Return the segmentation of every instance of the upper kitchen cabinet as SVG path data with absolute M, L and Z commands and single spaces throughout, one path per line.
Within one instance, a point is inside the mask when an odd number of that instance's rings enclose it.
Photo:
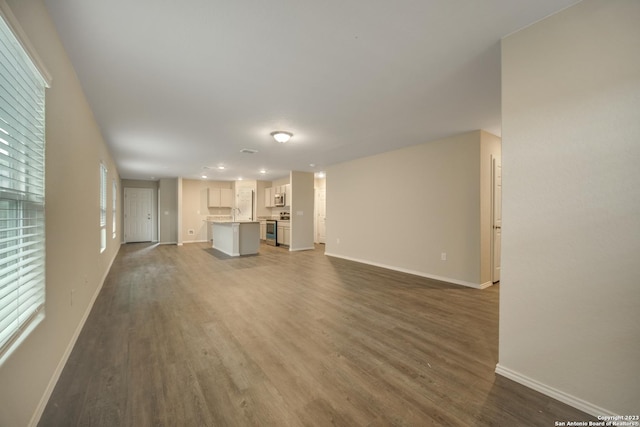
M 292 195 L 291 188 L 291 184 L 285 184 L 279 186 L 273 187 L 273 195 L 278 194 L 284 194 L 285 196 L 284 200 L 285 204 L 286 208 L 287 207 L 291 206 L 291 199 Z
M 211 188 L 211 186 L 208 190 L 208 207 L 213 208 L 233 208 L 233 190 L 226 188 Z
M 267 209 L 268 208 L 274 207 L 274 187 L 264 188 L 264 205 Z
M 282 187 L 284 187 L 285 199 L 285 206 L 291 206 L 292 196 L 291 185 L 289 184 L 287 184 Z

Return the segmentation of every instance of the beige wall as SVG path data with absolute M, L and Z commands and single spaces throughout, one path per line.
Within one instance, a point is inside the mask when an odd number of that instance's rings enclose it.
M 503 166 L 503 263 L 500 302 L 500 340 L 498 372 L 599 416 L 610 412 L 623 415 L 638 414 L 640 398 L 640 262 L 640 119 L 640 2 L 636 0 L 584 1 L 504 39 L 502 48 Z
M 234 189 L 234 182 L 230 181 L 213 181 L 182 179 L 181 187 L 182 191 L 181 210 L 182 208 L 181 230 L 183 243 L 207 241 L 207 225 L 205 221 L 208 215 L 231 215 L 231 208 L 208 208 L 208 188 L 221 188 Z M 189 230 L 193 230 L 195 234 L 189 234 Z
M 481 153 L 482 139 L 491 140 L 485 132 L 475 131 L 452 137 L 353 161 L 330 167 L 327 171 L 326 185 L 327 203 L 327 254 L 356 260 L 474 287 L 488 286 L 481 275 Z M 441 261 L 441 252 L 447 252 L 447 261 Z
M 53 78 L 52 86 L 46 93 L 46 317 L 0 368 L 0 426 L 24 426 L 37 421 L 85 318 L 119 248 L 122 223 L 118 222 L 116 239 L 111 239 L 111 216 L 112 178 L 118 180 L 118 188 L 122 188 L 115 166 L 67 56 L 62 46 L 45 7 L 41 1 L 9 0 L 8 3 Z M 100 254 L 99 219 L 99 165 L 102 160 L 108 168 L 107 250 Z M 121 210 L 121 196 L 117 208 Z
M 314 174 L 310 172 L 306 172 L 292 171 L 290 174 L 292 201 L 290 209 L 291 217 L 291 238 L 290 251 L 314 249 Z
M 163 178 L 159 180 L 158 188 L 159 208 L 159 242 L 165 244 L 174 244 L 178 243 L 178 178 Z
M 260 217 L 264 217 L 271 216 L 271 208 L 265 208 L 265 189 L 272 187 L 272 183 L 268 181 L 257 181 L 256 205 L 256 219 Z
M 209 181 L 184 179 L 182 181 L 182 235 L 184 243 L 206 241 L 207 239 L 207 227 L 206 218 L 209 214 L 208 201 L 208 189 L 210 185 Z M 193 234 L 189 233 L 193 230 Z

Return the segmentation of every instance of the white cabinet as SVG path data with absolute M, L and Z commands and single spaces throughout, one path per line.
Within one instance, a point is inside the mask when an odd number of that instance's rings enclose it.
M 260 220 L 260 239 L 262 240 L 266 240 L 266 221 L 262 220 L 261 222 Z
M 284 243 L 284 227 L 280 226 L 278 226 L 277 229 L 277 241 L 278 245 L 283 245 Z
M 267 208 L 274 207 L 274 188 L 265 188 L 264 191 L 264 198 L 265 196 L 264 206 Z
M 292 196 L 291 189 L 291 185 L 289 184 L 287 184 L 282 187 L 284 187 L 285 199 L 285 206 L 291 206 Z
M 289 184 L 273 187 L 273 195 L 278 194 L 285 194 L 285 206 L 291 206 L 291 185 Z M 272 202 L 273 204 L 273 199 Z
M 290 223 L 278 222 L 277 227 L 277 241 L 279 245 L 283 245 L 290 246 Z
M 208 188 L 208 206 L 211 208 L 218 208 L 222 207 L 229 208 L 233 207 L 233 192 L 231 189 L 221 188 Z
M 275 194 L 285 194 L 285 206 L 291 206 L 291 187 L 290 183 L 285 185 L 276 186 L 269 188 L 264 189 L 265 198 L 265 202 L 264 206 L 268 208 L 275 207 L 274 198 Z

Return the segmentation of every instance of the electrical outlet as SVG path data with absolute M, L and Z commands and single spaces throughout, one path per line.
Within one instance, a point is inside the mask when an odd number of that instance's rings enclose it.
M 447 259 L 447 254 L 446 252 L 442 252 L 441 255 L 441 261 L 446 261 Z

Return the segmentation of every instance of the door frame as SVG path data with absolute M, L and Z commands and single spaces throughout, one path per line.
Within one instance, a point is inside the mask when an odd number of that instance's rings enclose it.
M 127 238 L 126 233 L 128 229 L 127 206 L 127 193 L 132 190 L 139 191 L 148 191 L 151 196 L 150 200 L 151 200 L 150 212 L 151 216 L 150 232 L 150 237 L 149 242 L 157 241 L 155 237 L 157 231 L 154 225 L 158 223 L 156 222 L 158 206 L 156 199 L 157 190 L 149 187 L 124 187 L 122 191 L 122 198 L 123 202 L 122 213 L 123 219 L 122 226 L 122 239 L 123 243 L 136 242 L 139 240 L 133 241 Z
M 502 168 L 501 161 L 493 155 L 491 157 L 491 279 L 492 283 L 496 283 L 500 282 L 501 264 L 501 229 L 502 211 L 501 207 L 502 201 Z M 500 191 L 499 200 L 496 200 L 496 174 L 498 168 L 500 168 Z M 496 208 L 497 204 L 500 208 L 500 218 L 498 224 L 496 220 Z M 496 257 L 496 251 L 498 254 Z
M 326 244 L 326 187 L 324 188 L 314 188 L 314 243 L 319 243 Z M 325 225 L 325 236 L 324 241 L 321 241 L 319 234 L 319 222 L 318 218 L 319 214 L 318 209 L 319 205 L 318 198 L 320 191 L 324 191 L 325 195 L 324 201 L 325 221 L 324 219 Z

